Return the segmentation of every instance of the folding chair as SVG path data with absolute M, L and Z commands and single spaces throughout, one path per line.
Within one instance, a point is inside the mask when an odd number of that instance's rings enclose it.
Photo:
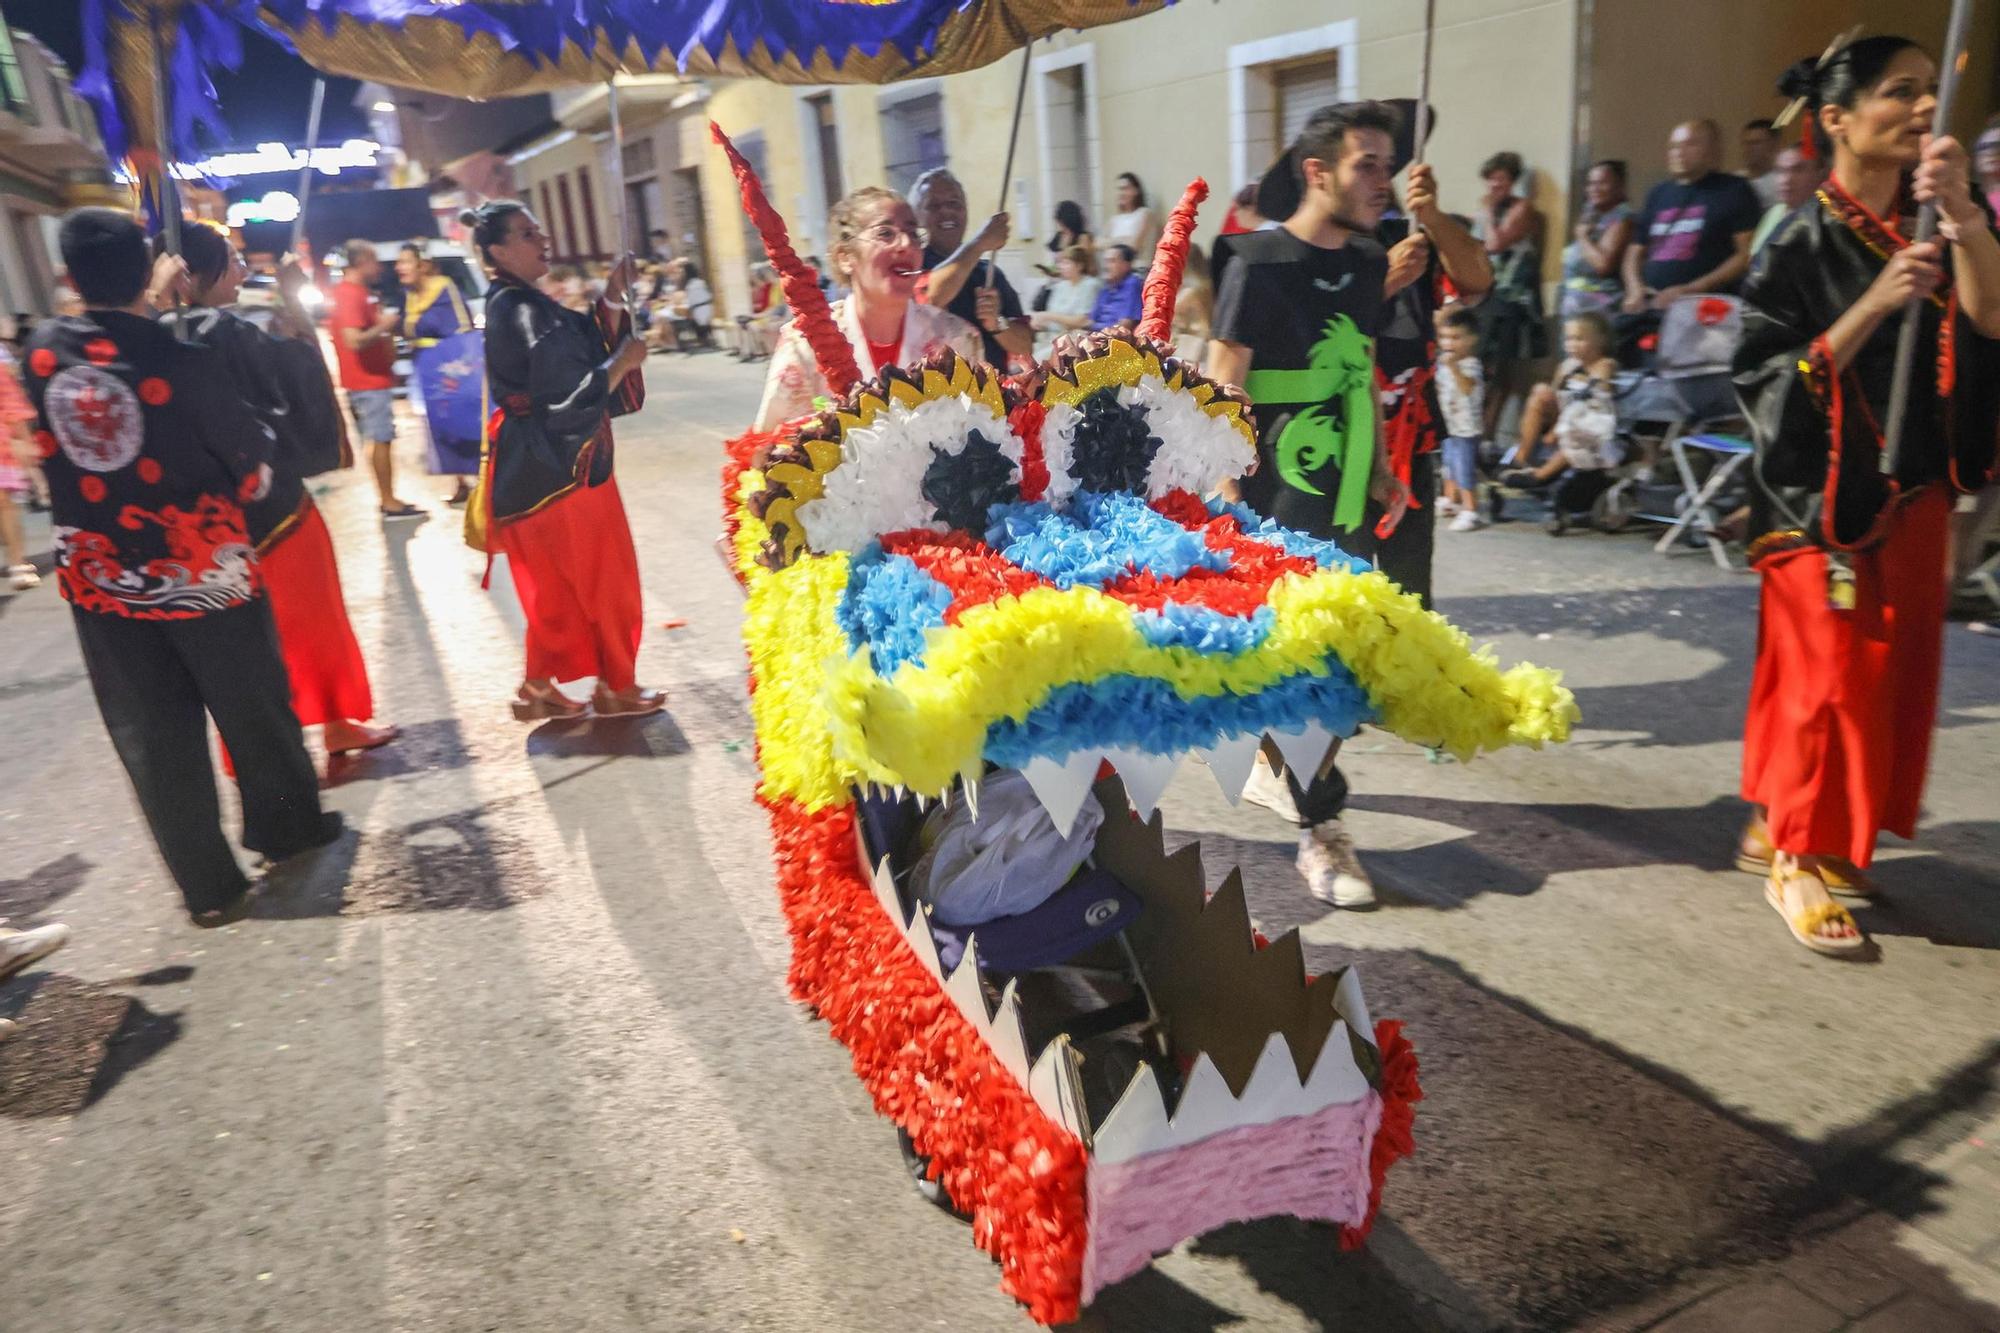
M 1678 513 L 1655 544 L 1655 552 L 1672 554 L 1683 535 L 1692 530 L 1706 545 L 1718 567 L 1727 570 L 1734 569 L 1726 545 L 1717 531 L 1721 520 L 1715 512 L 1715 500 L 1754 456 L 1754 445 L 1738 436 L 1703 433 L 1678 435 L 1670 443 L 1670 452 L 1683 489 L 1677 505 Z M 1713 463 L 1706 479 L 1701 478 L 1693 464 L 1693 452 L 1701 451 L 1713 456 Z

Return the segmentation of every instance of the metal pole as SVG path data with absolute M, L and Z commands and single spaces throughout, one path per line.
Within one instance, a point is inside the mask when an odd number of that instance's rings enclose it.
M 305 150 L 305 163 L 301 170 L 297 191 L 298 211 L 293 223 L 289 249 L 296 255 L 305 228 L 307 204 L 310 196 L 313 172 L 312 156 L 318 145 L 326 83 L 323 75 L 315 78 L 310 104 Z
M 998 211 L 1007 211 L 1012 172 L 1024 110 L 1031 65 L 1033 44 L 1032 39 L 1023 48 L 1021 71 L 1001 186 Z M 997 278 L 997 259 L 989 257 L 986 277 L 984 285 L 989 290 L 995 286 Z
M 1924 297 L 1909 301 L 1898 337 L 1880 468 L 1884 474 L 1893 474 L 1897 469 L 1914 365 L 1916 342 Z M 1953 0 L 1949 22 L 1933 127 L 1933 134 L 1949 133 L 1950 116 L 1966 51 L 1972 0 Z M 1934 203 L 1924 203 L 1919 211 L 1912 243 L 1922 244 L 1934 238 L 1938 213 Z
M 1419 90 L 1415 116 L 1412 166 L 1425 162 L 1430 110 L 1428 104 L 1430 91 L 1435 28 L 1435 0 L 1426 0 L 1421 55 Z
M 629 234 L 629 220 L 627 215 L 626 184 L 623 151 L 624 142 L 616 75 L 606 81 L 608 114 L 613 158 L 611 175 L 614 192 L 613 210 L 619 238 L 614 264 L 621 263 L 624 255 L 637 249 Z M 624 303 L 632 328 L 636 330 L 636 305 L 634 289 L 637 280 L 636 263 L 624 290 Z
M 155 148 L 161 164 L 160 208 L 168 253 L 178 256 L 181 252 L 181 222 L 171 129 L 168 119 L 166 52 L 162 39 L 159 17 L 159 5 L 155 4 L 148 12 L 152 39 L 152 110 L 155 123 Z

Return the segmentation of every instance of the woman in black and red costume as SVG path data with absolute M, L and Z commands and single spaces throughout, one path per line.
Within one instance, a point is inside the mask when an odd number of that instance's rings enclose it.
M 1977 491 L 1993 477 L 2000 413 L 2000 241 L 1969 189 L 1967 155 L 1954 139 L 1933 135 L 1937 63 L 1908 39 L 1877 35 L 1788 70 L 1779 88 L 1805 104 L 1808 142 L 1832 154 L 1833 172 L 1815 200 L 1780 225 L 1745 285 L 1745 338 L 1735 360 L 1736 383 L 1756 439 L 1752 563 L 1762 576 L 1760 639 L 1746 730 L 1742 793 L 1760 810 L 1744 835 L 1739 864 L 1767 875 L 1766 895 L 1802 945 L 1825 954 L 1853 954 L 1866 946 L 1858 927 L 1828 891 L 1865 897 L 1874 890 L 1865 873 L 1880 830 L 1914 836 L 1937 705 L 1947 587 L 1947 531 L 1954 495 Z M 1896 468 L 1885 476 L 1881 463 L 1898 329 L 1909 301 L 1922 302 L 1918 352 Z M 1913 215 L 1923 201 L 1938 208 L 1939 240 L 1912 245 Z
M 462 216 L 495 280 L 486 308 L 486 365 L 494 408 L 479 500 L 488 524 L 487 550 L 505 555 L 527 621 L 525 678 L 512 707 L 519 720 L 578 717 L 586 707 L 560 693 L 556 683 L 596 677 L 592 708 L 599 716 L 652 713 L 665 706 L 665 692 L 638 687 L 634 677 L 643 621 L 636 553 L 613 473 L 612 418 L 637 410 L 643 401 L 644 342 L 631 336 L 627 314 L 618 304 L 631 277 L 631 256 L 620 260 L 593 312 L 568 311 L 535 287 L 549 269 L 550 241 L 533 214 L 518 201 L 491 201 Z

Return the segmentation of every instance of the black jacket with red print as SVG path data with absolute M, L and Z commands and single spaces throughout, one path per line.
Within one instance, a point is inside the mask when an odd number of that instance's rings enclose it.
M 186 619 L 243 605 L 260 594 L 261 584 L 242 506 L 268 489 L 272 435 L 237 392 L 234 380 L 211 349 L 179 343 L 170 330 L 151 319 L 123 312 L 96 310 L 43 323 L 29 342 L 24 383 L 40 418 L 35 437 L 51 492 L 58 583 L 64 597 L 80 610 L 140 619 Z

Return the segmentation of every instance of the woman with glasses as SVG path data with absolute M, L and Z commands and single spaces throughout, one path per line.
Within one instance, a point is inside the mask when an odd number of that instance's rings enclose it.
M 979 334 L 970 324 L 944 310 L 917 302 L 914 295 L 923 271 L 923 245 L 911 206 L 900 196 L 880 187 L 865 187 L 848 195 L 833 209 L 829 224 L 829 257 L 836 282 L 849 289 L 849 294 L 832 305 L 834 321 L 848 340 L 864 376 L 872 377 L 888 365 L 914 366 L 945 347 L 972 361 L 981 359 Z M 766 432 L 814 410 L 814 397 L 825 389 L 810 347 L 794 320 L 782 329 L 771 361 L 755 429 Z

